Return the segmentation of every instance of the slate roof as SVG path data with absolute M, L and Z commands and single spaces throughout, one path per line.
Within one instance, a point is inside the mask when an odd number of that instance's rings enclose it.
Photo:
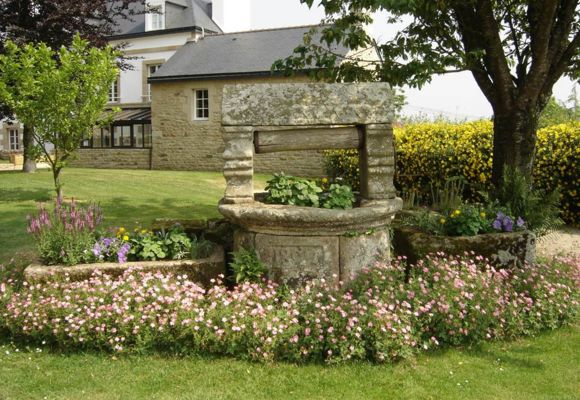
M 158 35 L 166 31 L 188 30 L 189 29 L 202 28 L 207 31 L 219 33 L 222 32 L 218 25 L 210 17 L 210 9 L 208 0 L 166 0 L 165 7 L 165 30 L 145 31 L 145 5 L 140 1 L 133 3 L 130 7 L 132 14 L 127 19 L 120 16 L 116 19 L 117 31 L 111 38 L 113 39 L 120 38 L 144 35 Z
M 195 42 L 190 42 L 181 47 L 149 80 L 150 82 L 160 81 L 192 79 L 223 78 L 237 76 L 251 76 L 270 75 L 272 65 L 276 60 L 285 58 L 291 55 L 296 47 L 302 43 L 304 34 L 310 30 L 313 26 L 300 26 L 302 27 L 282 28 L 223 34 L 209 35 Z M 342 55 L 347 55 L 348 48 L 340 47 L 332 50 Z

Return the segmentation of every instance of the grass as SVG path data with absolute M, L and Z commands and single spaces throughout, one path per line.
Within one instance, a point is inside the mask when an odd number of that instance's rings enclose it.
M 212 172 L 196 172 L 76 169 L 71 168 L 63 170 L 64 194 L 67 199 L 73 197 L 80 201 L 94 201 L 100 204 L 104 211 L 107 225 L 133 227 L 139 223 L 147 227 L 156 218 L 204 219 L 220 217 L 217 208 L 217 203 L 224 193 L 225 183 L 222 173 Z M 29 259 L 34 257 L 34 244 L 31 237 L 26 233 L 26 215 L 35 212 L 38 203 L 50 201 L 54 196 L 52 177 L 50 171 L 39 171 L 33 174 L 25 174 L 21 172 L 0 172 L 0 243 L 8 245 L 0 245 L 0 264 L 8 262 L 14 256 L 20 259 Z M 266 176 L 257 176 L 256 186 L 264 185 Z
M 269 399 L 273 398 L 316 399 L 576 399 L 580 390 L 578 378 L 580 371 L 580 325 L 509 343 L 489 343 L 470 349 L 453 349 L 428 354 L 394 365 L 379 366 L 361 363 L 331 367 L 318 365 L 297 366 L 286 364 L 263 365 L 228 359 L 174 358 L 160 356 L 114 357 L 104 354 L 64 354 L 34 349 L 17 351 L 12 344 L 0 345 L 0 399 L 209 399 Z M 216 206 L 224 191 L 224 181 L 220 173 L 67 169 L 64 173 L 65 195 L 84 201 L 95 200 L 104 208 L 108 224 L 131 226 L 138 221 L 147 226 L 154 218 L 204 218 L 219 217 Z M 32 242 L 26 233 L 25 216 L 36 209 L 37 203 L 50 200 L 53 196 L 50 172 L 41 171 L 31 175 L 14 172 L 0 173 L 0 264 L 18 253 L 18 257 L 30 257 L 34 255 Z
M 265 365 L 227 359 L 171 358 L 146 356 L 117 358 L 103 355 L 81 354 L 69 355 L 20 351 L 16 353 L 11 345 L 0 347 L 0 399 L 178 399 L 416 399 L 577 399 L 580 387 L 577 377 L 580 363 L 579 326 L 565 328 L 533 338 L 510 343 L 494 343 L 471 349 L 441 351 L 420 356 L 413 360 L 393 365 L 380 366 L 361 363 L 337 366 L 275 364 Z

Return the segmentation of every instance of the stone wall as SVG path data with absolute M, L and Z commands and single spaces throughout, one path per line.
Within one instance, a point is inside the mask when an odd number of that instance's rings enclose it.
M 103 149 L 78 149 L 75 160 L 71 161 L 70 165 L 77 167 L 115 169 L 150 169 L 151 149 L 124 149 L 107 148 Z
M 157 82 L 152 85 L 153 96 L 152 107 L 153 151 L 152 169 L 171 170 L 203 170 L 218 171 L 222 170 L 224 145 L 222 137 L 221 122 L 222 91 L 224 85 L 238 83 L 288 83 L 288 78 L 265 77 L 230 80 L 197 80 L 173 82 Z M 273 173 L 282 171 L 288 174 L 304 176 L 320 176 L 324 174 L 323 157 L 321 151 L 302 151 L 270 154 L 257 154 L 254 160 L 255 172 Z M 195 120 L 193 113 L 193 97 L 195 89 L 205 89 L 209 90 L 210 106 L 210 116 L 208 121 Z M 295 77 L 292 81 L 301 82 L 308 81 L 308 77 Z

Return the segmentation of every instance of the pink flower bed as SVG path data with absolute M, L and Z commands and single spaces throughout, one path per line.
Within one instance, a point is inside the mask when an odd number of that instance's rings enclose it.
M 378 265 L 364 272 L 349 286 L 331 287 L 323 282 L 314 282 L 298 290 L 282 288 L 268 282 L 261 284 L 242 284 L 229 291 L 219 280 L 207 291 L 185 277 L 130 271 L 116 278 L 97 273 L 85 281 L 27 285 L 17 290 L 12 280 L 0 284 L 0 328 L 16 339 L 38 343 L 43 341 L 62 349 L 84 349 L 126 352 L 166 351 L 177 354 L 220 354 L 256 360 L 318 361 L 335 362 L 358 359 L 381 362 L 394 360 L 437 347 L 534 334 L 540 330 L 556 328 L 573 318 L 578 308 L 578 289 L 580 281 L 580 258 L 557 259 L 552 265 L 535 265 L 512 271 L 494 269 L 481 257 L 448 258 L 441 254 L 421 261 L 405 283 L 405 263 L 400 259 L 389 265 Z

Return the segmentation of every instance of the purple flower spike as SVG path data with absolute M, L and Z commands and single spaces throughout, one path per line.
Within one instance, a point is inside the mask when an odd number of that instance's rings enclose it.
M 503 229 L 502 228 L 502 222 L 498 219 L 496 219 L 493 223 L 492 225 L 494 229 L 499 230 Z
M 525 221 L 520 217 L 519 216 L 516 222 L 516 225 L 521 228 L 525 226 Z

